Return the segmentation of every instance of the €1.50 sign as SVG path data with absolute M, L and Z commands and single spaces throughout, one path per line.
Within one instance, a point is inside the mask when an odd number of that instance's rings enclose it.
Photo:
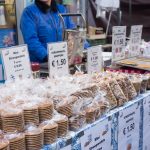
M 67 42 L 60 42 L 58 43 L 54 43 L 48 44 L 48 48 L 49 58 L 48 57 L 49 65 L 49 73 L 50 77 L 59 76 L 64 76 L 69 74 L 68 58 L 67 46 Z

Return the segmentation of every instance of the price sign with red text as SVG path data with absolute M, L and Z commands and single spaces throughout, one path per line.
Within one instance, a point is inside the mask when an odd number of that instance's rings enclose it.
M 124 109 L 120 111 L 119 110 L 118 123 L 118 150 L 138 150 L 139 148 L 140 129 L 140 104 L 136 103 L 130 107 Z
M 131 27 L 130 40 L 130 53 L 129 51 L 130 57 L 139 56 L 140 54 L 140 46 L 141 42 L 142 30 L 143 26 L 141 25 L 136 25 Z
M 88 49 L 88 74 L 97 73 L 101 72 L 102 70 L 102 62 L 103 64 L 102 55 L 102 48 L 99 44 L 99 46 L 95 46 Z
M 64 76 L 69 74 L 68 56 L 67 47 L 67 42 L 60 42 L 58 43 L 54 43 L 48 44 L 48 48 L 49 58 L 48 57 L 49 65 L 49 73 L 50 77 L 59 76 Z
M 112 61 L 115 61 L 120 60 L 125 58 L 125 50 L 124 50 L 126 42 L 126 26 L 115 26 L 113 27 L 112 36 Z

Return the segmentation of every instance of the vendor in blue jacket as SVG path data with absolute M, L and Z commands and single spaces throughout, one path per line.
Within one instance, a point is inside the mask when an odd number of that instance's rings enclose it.
M 62 23 L 59 16 L 59 13 L 67 13 L 67 12 L 66 8 L 62 5 L 56 4 L 56 0 L 35 0 L 35 3 L 27 7 L 23 12 L 21 19 L 20 27 L 22 32 L 23 36 L 25 42 L 28 46 L 30 56 L 30 60 L 33 62 L 38 62 L 42 63 L 47 61 L 47 43 L 53 42 L 62 41 L 62 31 L 63 33 L 62 27 Z M 66 28 L 71 29 L 75 28 L 76 27 L 70 17 L 65 17 L 65 24 Z

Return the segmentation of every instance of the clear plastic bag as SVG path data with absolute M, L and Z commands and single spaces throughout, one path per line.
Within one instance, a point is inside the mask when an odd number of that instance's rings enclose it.
M 124 80 L 126 84 L 126 87 L 128 87 L 128 95 L 129 101 L 134 99 L 137 95 L 136 91 L 132 83 L 127 75 L 124 75 Z
M 15 131 L 22 132 L 24 129 L 24 120 L 23 113 L 21 109 L 15 109 L 8 107 L 7 106 L 7 110 L 3 110 L 1 113 L 2 123 L 2 128 L 4 132 L 17 132 Z
M 64 115 L 58 114 L 60 113 L 55 113 L 54 118 L 53 116 L 53 121 L 57 123 L 58 125 L 58 137 L 62 137 L 67 135 L 68 131 L 68 117 Z
M 0 150 L 9 150 L 9 141 L 6 139 L 0 139 Z
M 124 104 L 124 103 L 128 101 L 124 94 L 119 85 L 115 79 L 112 79 L 108 81 L 108 82 L 113 93 L 117 100 L 118 106 L 120 106 Z
M 106 94 L 106 100 L 107 98 L 110 105 L 110 109 L 115 108 L 117 105 L 117 100 L 112 91 L 108 83 L 106 82 L 100 82 L 99 84 L 100 90 L 105 92 Z
M 25 135 L 22 133 L 13 133 L 11 134 L 7 134 L 6 133 L 5 138 L 9 140 L 9 146 L 11 150 L 17 149 L 18 150 L 26 150 L 25 139 Z
M 44 143 L 43 140 L 44 142 L 43 134 L 43 130 L 41 128 L 37 128 L 37 127 L 33 125 L 30 125 L 26 126 L 25 136 L 26 148 L 26 149 L 30 150 L 37 149 L 41 149 Z
M 58 127 L 57 123 L 56 123 L 52 120 L 46 120 L 48 121 L 43 121 L 45 122 L 41 123 L 39 127 L 42 128 L 43 132 L 44 130 L 44 145 L 52 144 L 53 143 L 57 140 L 58 134 Z

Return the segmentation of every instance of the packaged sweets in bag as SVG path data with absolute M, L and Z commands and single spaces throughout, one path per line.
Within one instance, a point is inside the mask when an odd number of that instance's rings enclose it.
M 4 110 L 1 112 L 2 126 L 3 131 L 7 133 L 8 132 L 17 132 L 15 131 L 22 132 L 24 129 L 24 120 L 23 113 L 21 109 L 16 109 L 8 108 L 7 106 L 7 110 L 4 111 Z
M 40 123 L 47 120 L 51 119 L 53 115 L 53 108 L 54 110 L 53 102 L 49 101 L 45 102 L 44 102 L 38 105 L 39 119 Z
M 128 101 L 124 94 L 119 85 L 115 79 L 110 79 L 108 82 L 113 93 L 117 100 L 118 107 L 119 106 L 120 106 L 124 104 L 124 103 Z
M 72 107 L 72 105 L 75 103 L 78 98 L 74 96 L 70 96 L 68 97 L 67 97 L 57 104 L 56 109 L 58 112 L 62 114 L 68 116 L 66 117 L 71 117 L 73 113 L 72 110 L 73 112 Z
M 57 123 L 58 127 L 58 137 L 62 137 L 67 135 L 68 131 L 68 117 L 64 115 L 62 115 L 58 113 L 56 113 L 53 118 L 53 121 Z
M 111 106 L 110 108 L 110 104 L 107 98 L 106 99 L 106 94 L 103 92 L 98 92 L 94 99 L 94 101 L 98 103 L 100 110 L 100 115 L 102 115 L 108 111 L 109 109 L 110 111 Z
M 140 77 L 142 78 L 141 86 L 140 93 L 145 93 L 146 92 L 149 79 L 148 77 L 144 76 Z
M 134 99 L 137 95 L 136 91 L 132 83 L 127 75 L 124 75 L 124 80 L 126 84 L 126 85 L 128 88 L 128 95 L 129 101 Z
M 22 133 L 10 133 L 12 134 L 7 134 L 6 133 L 5 138 L 9 140 L 9 144 L 10 150 L 26 150 L 25 139 L 25 135 Z
M 135 77 L 137 76 L 131 75 L 129 77 L 137 93 L 138 96 L 140 93 L 141 87 L 142 79 Z
M 39 116 L 38 105 L 34 103 L 28 103 L 30 104 L 25 104 L 22 106 L 24 114 L 24 117 L 25 125 L 32 124 L 39 125 Z
M 39 127 L 42 128 L 43 132 L 44 130 L 44 145 L 52 144 L 53 143 L 57 140 L 58 134 L 58 127 L 57 123 L 56 123 L 52 120 L 46 120 L 48 121 L 43 121 L 45 122 L 41 123 Z
M 150 73 L 146 73 L 148 74 L 144 74 L 148 77 L 147 90 L 150 90 Z
M 73 115 L 73 116 L 69 118 L 69 130 L 73 131 L 77 131 L 83 127 L 86 123 L 86 118 L 85 114 L 81 112 L 82 113 L 76 114 L 78 115 Z
M 112 91 L 109 84 L 108 83 L 103 81 L 103 82 L 98 83 L 99 86 L 101 91 L 104 91 L 106 93 L 106 97 L 110 105 L 110 109 L 115 108 L 117 105 L 117 100 Z
M 27 127 L 26 125 L 25 135 L 26 149 L 29 150 L 40 150 L 42 147 L 44 143 L 42 142 L 44 141 L 43 134 L 43 130 L 40 128 L 35 127 L 37 126 L 32 125 L 28 125 Z
M 127 87 L 123 77 L 117 77 L 116 80 L 124 94 L 128 102 L 129 99 L 128 96 L 128 87 Z

